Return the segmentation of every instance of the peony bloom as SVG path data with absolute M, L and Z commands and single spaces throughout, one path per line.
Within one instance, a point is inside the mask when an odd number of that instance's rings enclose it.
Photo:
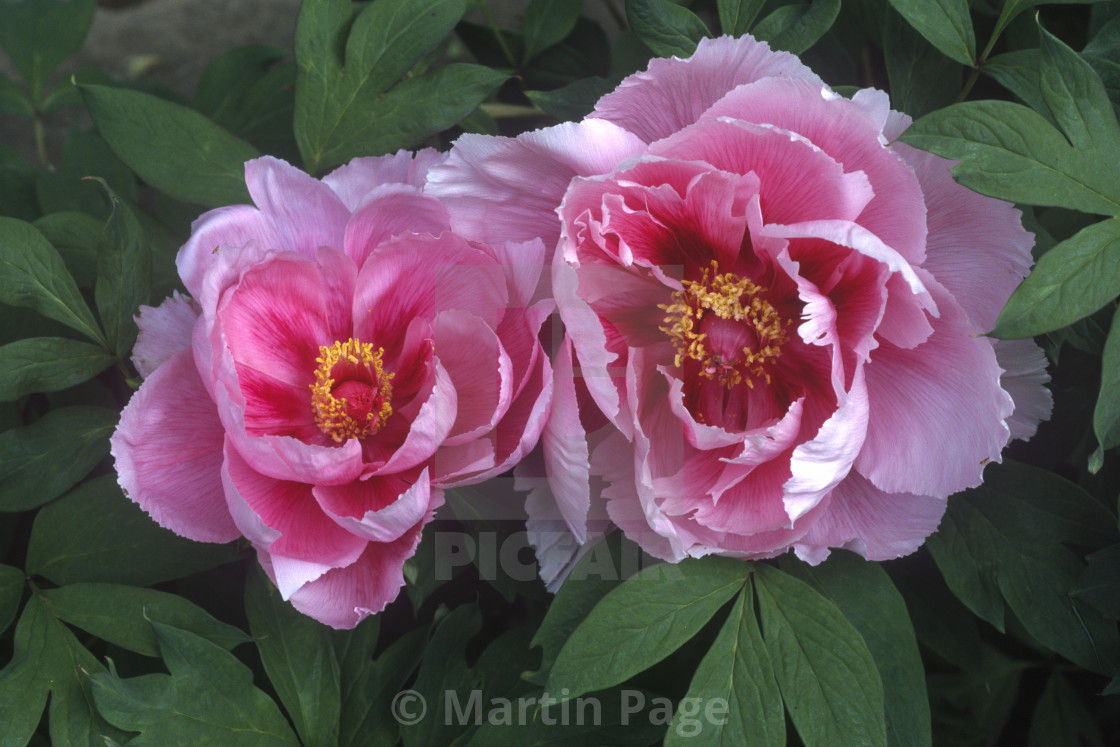
M 247 537 L 282 595 L 301 611 L 333 627 L 351 627 L 395 598 L 403 582 L 402 564 L 414 551 L 423 528 L 443 500 L 442 488 L 479 481 L 512 467 L 536 443 L 548 411 L 552 372 L 537 335 L 553 304 L 533 298 L 545 251 L 541 243 L 482 245 L 449 233 L 446 209 L 420 192 L 428 168 L 444 156 L 428 151 L 356 160 L 318 180 L 272 157 L 246 163 L 246 181 L 254 203 L 211 210 L 196 221 L 176 263 L 191 299 L 176 295 L 157 308 L 143 308 L 134 359 L 145 380 L 124 411 L 111 448 L 125 493 L 163 526 L 194 540 L 220 542 Z
M 704 40 L 690 59 L 658 59 L 600 100 L 590 118 L 506 139 L 464 135 L 430 177 L 428 191 L 449 206 L 455 231 L 474 239 L 523 241 L 537 235 L 555 247 L 553 287 L 568 338 L 557 359 L 553 411 L 542 440 L 549 491 L 534 489 L 528 504 L 537 527 L 562 518 L 579 544 L 602 512 L 650 554 L 671 561 L 714 553 L 752 558 L 772 557 L 790 549 L 814 564 L 841 546 L 878 561 L 913 552 L 937 526 L 950 494 L 980 483 L 985 463 L 997 460 L 1010 437 L 1028 438 L 1051 409 L 1042 354 L 1032 341 L 994 342 L 982 336 L 1029 267 L 1031 240 L 1012 205 L 974 194 L 951 180 L 951 162 L 894 142 L 911 120 L 890 109 L 886 94 L 869 88 L 841 98 L 795 58 L 749 38 Z M 546 580 L 557 579 L 574 545 L 542 540 L 538 546 Z

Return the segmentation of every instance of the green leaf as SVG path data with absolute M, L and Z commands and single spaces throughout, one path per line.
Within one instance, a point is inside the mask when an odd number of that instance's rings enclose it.
M 1054 247 L 1040 258 L 1031 273 L 1015 291 L 999 315 L 991 336 L 1007 339 L 1027 337 L 1062 328 L 1096 311 L 1120 294 L 1120 219 L 1109 219 L 1092 224 Z
M 663 57 L 677 56 L 683 58 L 691 56 L 700 40 L 711 35 L 704 22 L 689 9 L 665 0 L 626 0 L 625 7 L 627 22 L 644 44 L 658 56 Z
M 1101 384 L 1093 415 L 1093 427 L 1102 451 L 1110 449 L 1120 444 L 1120 312 L 1116 312 L 1113 317 L 1108 336 L 1103 350 L 1102 363 Z
M 1071 593 L 1075 599 L 1086 602 L 1094 607 L 1110 619 L 1120 620 L 1120 544 L 1114 544 L 1087 556 L 1088 566 L 1077 582 Z
M 568 36 L 574 29 L 582 7 L 582 0 L 531 0 L 525 10 L 522 20 L 522 30 L 525 48 L 522 62 L 527 63 L 542 51 L 560 42 Z
M 1095 150 L 1104 155 L 1120 155 L 1120 127 L 1100 77 L 1081 56 L 1040 27 L 1041 36 L 1040 89 L 1044 100 L 1057 124 L 1075 148 L 1090 151 Z
M 131 351 L 136 340 L 138 329 L 134 318 L 141 304 L 147 304 L 150 296 L 152 255 L 144 233 L 132 212 L 104 181 L 99 180 L 106 191 L 112 205 L 112 212 L 104 230 L 99 250 L 98 278 L 95 287 L 95 298 L 103 325 L 110 343 L 122 358 Z
M 365 8 L 351 24 L 351 3 L 347 0 L 326 0 L 302 5 L 297 25 L 295 51 L 298 68 L 296 85 L 295 134 L 305 164 L 311 173 L 348 160 L 347 153 L 361 151 L 361 155 L 372 155 L 390 150 L 362 149 L 357 143 L 370 128 L 370 120 L 387 116 L 379 96 L 397 83 L 405 73 L 445 38 L 465 12 L 465 0 L 382 0 Z M 472 105 L 459 118 L 474 110 Z M 404 105 L 399 96 L 395 106 Z
M 814 0 L 811 4 L 797 3 L 780 7 L 765 18 L 754 27 L 753 34 L 759 39 L 768 41 L 773 49 L 786 51 L 799 56 L 815 44 L 832 26 L 839 14 L 842 0 Z
M 910 145 L 962 162 L 952 170 L 958 181 L 974 190 L 997 198 L 1039 205 L 1064 207 L 1084 212 L 1111 215 L 1120 213 L 1120 178 L 1109 170 L 1098 168 L 1103 154 L 1072 148 L 1063 135 L 1038 114 L 1024 106 L 1004 101 L 978 101 L 958 104 L 933 112 L 914 123 L 900 139 Z
M 0 401 L 11 401 L 30 393 L 56 391 L 68 388 L 91 378 L 113 363 L 114 359 L 102 347 L 67 338 L 38 337 L 23 339 L 0 347 Z
M 870 562 L 846 551 L 834 550 L 826 563 L 813 567 L 801 562 L 791 562 L 782 568 L 808 583 L 837 606 L 846 619 L 858 630 L 874 660 L 883 684 L 888 743 L 892 745 L 928 745 L 932 743 L 931 720 L 925 682 L 925 672 L 911 621 L 903 598 L 879 563 Z
M 105 339 L 59 254 L 33 226 L 20 220 L 0 217 L 0 302 L 31 308 L 46 316 L 81 332 L 93 341 L 106 346 Z
M 173 198 L 209 207 L 250 202 L 244 178 L 244 162 L 260 155 L 252 145 L 232 135 L 196 111 L 145 93 L 102 85 L 80 85 L 80 90 L 87 107 L 102 137 L 108 142 L 114 153 L 145 181 Z
M 953 60 L 942 54 L 897 13 L 887 9 L 882 43 L 890 89 L 892 107 L 915 118 L 952 103 L 962 87 L 961 67 Z
M 109 452 L 108 437 L 115 427 L 119 413 L 104 408 L 85 406 L 74 406 L 53 410 L 31 425 L 0 432 L 0 511 L 21 511 L 39 506 L 57 497 L 76 484 Z
M 41 605 L 31 601 L 25 608 L 16 626 L 14 637 L 14 651 L 11 661 L 0 672 L 0 722 L 5 726 L 0 732 L 0 747 L 22 747 L 28 743 L 38 724 L 47 699 L 50 683 L 43 666 L 51 652 L 49 646 L 49 620 Z
M 229 562 L 237 557 L 233 544 L 225 545 L 192 542 L 160 527 L 134 503 L 124 497 L 113 474 L 88 481 L 38 512 L 33 524 L 26 561 L 26 571 L 32 575 L 40 575 L 59 585 L 82 582 L 108 582 L 142 586 L 179 578 Z
M 425 630 L 414 629 L 389 645 L 374 662 L 364 661 L 358 678 L 349 686 L 343 686 L 339 747 L 363 747 L 370 744 L 396 744 L 400 739 L 399 726 L 391 710 L 391 704 L 420 661 L 426 641 Z M 340 653 L 339 658 L 345 674 L 348 662 Z
M 1027 9 L 1043 4 L 1051 5 L 1064 4 L 1083 4 L 1107 1 L 1105 0 L 1006 0 L 1003 5 L 992 34 L 993 39 L 998 38 L 1014 18 Z
M 685 698 L 705 705 L 720 699 L 728 706 L 725 722 L 701 720 L 696 724 L 686 723 L 679 709 L 665 739 L 665 746 L 746 744 L 781 747 L 787 744 L 782 699 L 755 614 L 752 587 L 742 590 L 719 634 L 697 668 Z
M 40 102 L 46 82 L 59 64 L 77 51 L 81 47 L 92 20 L 96 6 L 95 0 L 3 0 L 0 4 L 0 44 L 31 90 L 33 102 Z
M 341 704 L 339 663 L 335 656 L 328 628 L 295 610 L 291 604 L 281 599 L 279 593 L 261 570 L 253 573 L 246 586 L 245 607 L 253 636 L 265 670 L 283 705 L 290 716 L 304 747 L 320 747 L 338 745 L 340 708 Z
M 764 5 L 766 0 L 717 0 L 717 6 L 720 22 L 720 27 L 723 34 L 737 37 L 746 34 L 750 29 L 753 22 Z
M 1050 747 L 1054 745 L 1102 745 L 1106 743 L 1094 714 L 1062 674 L 1055 671 L 1051 673 L 1046 685 L 1036 703 L 1027 740 L 1027 747 Z
M 218 621 L 203 609 L 179 595 L 140 587 L 101 583 L 76 583 L 41 592 L 52 615 L 110 643 L 147 656 L 159 657 L 158 641 L 151 625 L 153 620 L 191 632 L 227 650 L 253 639 L 237 628 Z
M 16 83 L 4 73 L 0 72 L 0 113 L 12 114 L 30 118 L 34 116 L 34 105 Z
M 951 592 L 935 568 L 931 568 L 913 579 L 901 573 L 895 575 L 894 580 L 905 600 L 909 614 L 919 641 L 947 662 L 963 670 L 972 670 L 981 659 L 981 644 L 977 619 Z
M 154 622 L 153 628 L 170 675 L 152 674 L 123 680 L 114 672 L 93 675 L 93 694 L 98 710 L 108 721 L 121 728 L 142 733 L 133 742 L 171 747 L 178 745 L 221 744 L 225 747 L 287 745 L 299 744 L 275 702 L 252 684 L 252 671 L 223 649 L 189 632 Z
M 991 77 L 1010 91 L 1032 109 L 1056 127 L 1057 123 L 1053 119 L 1050 109 L 1042 95 L 1041 88 L 1040 61 L 1041 51 L 1035 48 L 1013 51 L 992 57 L 980 68 L 982 72 Z
M 890 0 L 891 5 L 919 32 L 945 55 L 964 65 L 975 66 L 977 62 L 975 37 L 970 16 L 968 0 Z
M 1093 546 L 1117 541 L 1115 521 L 1089 494 L 1050 471 L 1011 462 L 988 468 L 983 486 L 950 499 L 941 532 L 931 538 L 930 548 L 951 590 L 979 615 L 987 619 L 995 588 L 1030 635 L 1043 645 L 1087 669 L 1108 673 L 1120 658 L 1120 641 L 1115 626 L 1089 605 L 1080 605 L 1071 594 L 1086 566 L 1064 543 Z M 983 608 L 974 607 L 977 583 L 983 588 Z M 948 528 L 959 540 L 948 544 L 939 539 Z
M 20 569 L 6 565 L 0 565 L 0 634 L 5 632 L 18 612 L 25 582 L 25 575 Z
M 637 574 L 607 594 L 573 632 L 559 653 L 548 677 L 548 691 L 558 693 L 567 688 L 570 698 L 616 685 L 662 660 L 695 635 L 744 584 L 749 567 L 741 561 L 719 557 L 708 557 L 698 560 L 686 560 L 677 565 L 658 565 Z
M 36 220 L 33 225 L 55 248 L 64 261 L 67 269 L 79 287 L 92 287 L 96 281 L 98 260 L 98 248 L 103 227 L 103 223 L 90 215 L 74 211 L 67 211 L 48 214 Z
M 873 659 L 860 634 L 834 605 L 806 584 L 770 566 L 760 565 L 755 576 L 764 641 L 788 712 L 800 736 L 807 746 L 852 744 L 885 746 L 887 742 L 883 702 L 883 685 Z

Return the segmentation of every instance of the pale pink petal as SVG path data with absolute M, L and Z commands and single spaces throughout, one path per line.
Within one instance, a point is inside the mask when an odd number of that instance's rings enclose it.
M 351 213 L 329 186 L 282 160 L 268 156 L 245 162 L 246 185 L 254 202 L 261 212 L 269 233 L 268 248 L 272 249 L 298 252 L 312 259 L 319 247 L 326 246 L 341 249 L 343 245 L 343 232 Z
M 378 245 L 397 235 L 408 232 L 438 235 L 449 228 L 446 208 L 436 200 L 422 195 L 418 189 L 404 185 L 389 184 L 373 188 L 367 195 L 346 226 L 344 244 L 346 252 L 359 267 Z
M 455 445 L 442 445 L 437 451 L 432 464 L 433 478 L 440 488 L 451 488 L 467 485 L 475 484 L 486 478 L 478 475 L 491 476 L 505 470 L 496 467 L 498 465 L 493 433 L 489 433 L 471 440 Z
M 851 549 L 869 560 L 879 561 L 892 559 L 912 553 L 937 529 L 946 507 L 946 499 L 906 493 L 887 493 L 877 488 L 853 470 L 833 491 L 826 511 L 810 525 L 808 531 L 794 546 L 795 553 L 802 559 L 815 565 L 828 557 L 830 548 Z
M 398 539 L 424 518 L 433 507 L 428 471 L 424 469 L 403 474 L 380 477 L 376 476 L 342 485 L 313 487 L 314 495 L 322 509 L 346 532 L 372 542 L 385 543 Z
M 446 154 L 427 148 L 414 152 L 402 149 L 396 153 L 377 157 L 356 158 L 322 177 L 322 182 L 329 186 L 350 211 L 354 212 L 372 190 L 384 184 L 402 184 L 417 188 L 423 187 L 429 168 L 445 160 Z
M 977 332 L 947 293 L 931 280 L 927 283 L 937 302 L 942 315 L 933 322 L 934 332 L 927 341 L 910 350 L 884 343 L 874 353 L 867 367 L 867 384 L 871 399 L 867 440 L 854 466 L 878 488 L 888 492 L 909 492 L 940 497 L 980 484 L 985 463 L 1000 460 L 1000 454 L 1010 435 L 1005 422 L 1014 407 L 1010 397 L 999 386 L 1001 372 L 989 340 L 972 336 Z
M 461 136 L 455 143 L 447 160 L 431 169 L 425 191 L 440 200 L 450 210 L 452 230 L 466 238 L 496 244 L 508 241 L 527 241 L 539 237 L 550 251 L 555 246 L 560 227 L 555 212 L 572 177 L 608 173 L 627 159 L 640 155 L 646 144 L 625 130 L 603 120 L 585 120 L 578 123 L 566 123 L 521 134 L 514 139 L 470 134 Z
M 612 121 L 649 142 L 668 136 L 695 122 L 705 110 L 737 86 L 773 76 L 782 81 L 797 79 L 821 85 L 820 79 L 792 54 L 771 51 L 768 44 L 746 37 L 740 38 L 723 37 L 701 40 L 694 54 L 684 61 L 677 58 L 652 60 L 647 70 L 628 77 L 612 92 L 600 99 L 592 116 Z
M 1050 418 L 1053 404 L 1052 395 L 1045 385 L 1050 381 L 1045 353 L 1030 339 L 1018 340 L 992 340 L 998 364 L 1004 371 L 999 384 L 1011 397 L 1014 402 L 1014 412 L 1007 420 L 1012 439 L 1029 439 L 1034 435 L 1040 422 Z
M 391 543 L 369 542 L 363 555 L 349 567 L 331 570 L 300 588 L 289 597 L 289 601 L 300 611 L 333 628 L 352 628 L 367 616 L 382 611 L 387 604 L 395 599 L 404 583 L 403 564 L 414 552 L 419 541 L 422 523 Z M 438 504 L 442 504 L 442 495 L 438 495 Z
M 512 362 L 493 329 L 477 316 L 463 311 L 446 311 L 437 315 L 433 323 L 432 336 L 436 356 L 452 380 L 458 404 L 455 422 L 444 443 L 450 445 L 465 443 L 491 431 L 508 409 L 513 396 L 513 373 Z
M 514 308 L 527 308 L 541 302 L 536 299 L 549 300 L 546 290 L 540 287 L 542 279 L 547 280 L 551 272 L 551 267 L 545 258 L 551 254 L 551 246 L 547 249 L 539 238 L 524 242 L 506 242 L 484 245 L 485 250 L 495 259 L 505 272 L 507 279 L 509 305 Z
M 166 361 L 179 352 L 191 346 L 192 331 L 199 314 L 198 303 L 174 290 L 172 296 L 166 299 L 157 308 L 144 305 L 139 306 L 139 315 L 134 318 L 139 328 L 137 340 L 132 352 L 131 360 L 142 378 L 146 378 Z
M 263 533 L 252 523 L 242 531 L 257 545 L 266 549 L 271 554 L 337 568 L 353 563 L 364 549 L 366 541 L 341 527 L 323 512 L 313 494 L 313 485 L 270 478 L 256 471 L 232 448 L 226 448 L 225 455 L 229 484 L 245 504 L 271 532 Z
M 871 113 L 864 107 L 812 83 L 772 78 L 735 89 L 704 113 L 703 120 L 726 117 L 775 126 L 802 136 L 840 163 L 847 172 L 863 171 L 875 195 L 859 217 L 859 222 L 910 262 L 920 264 L 925 256 L 926 216 L 921 187 L 909 166 L 881 138 L 883 122 L 877 113 Z
M 228 542 L 240 536 L 227 510 L 221 478 L 223 427 L 214 404 L 202 384 L 188 349 L 174 356 L 149 376 L 125 407 L 119 424 L 110 441 L 119 481 L 125 493 L 162 526 L 190 539 L 209 542 Z
M 179 274 L 189 293 L 200 301 L 205 276 L 218 257 L 238 252 L 241 248 L 254 243 L 263 247 L 271 244 L 271 233 L 259 210 L 250 205 L 233 205 L 219 208 L 206 212 L 192 223 L 191 236 L 178 252 L 176 263 Z M 269 247 L 277 250 L 283 247 Z
M 952 180 L 951 169 L 956 163 L 897 143 L 894 147 L 914 169 L 922 187 L 928 211 L 927 257 L 923 265 L 954 297 L 966 312 L 970 320 L 982 331 L 990 330 L 1010 295 L 1030 270 L 1033 236 L 1022 227 L 1020 213 L 1012 204 L 974 193 Z

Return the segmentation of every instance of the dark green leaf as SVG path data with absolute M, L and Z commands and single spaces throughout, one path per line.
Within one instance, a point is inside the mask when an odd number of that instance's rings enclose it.
M 46 82 L 57 66 L 81 47 L 93 17 L 96 6 L 96 0 L 4 0 L 0 4 L 0 45 L 28 84 L 35 102 L 40 102 Z
M 560 121 L 578 121 L 591 112 L 599 99 L 618 85 L 616 80 L 598 77 L 581 79 L 560 88 L 546 91 L 525 91 L 526 95 L 533 104 Z
M 1065 207 L 1084 212 L 1111 215 L 1120 213 L 1120 175 L 1100 167 L 1104 154 L 1072 148 L 1063 136 L 1038 114 L 1022 105 L 1001 101 L 977 101 L 952 105 L 927 115 L 913 124 L 900 138 L 906 143 L 961 162 L 952 170 L 958 181 L 975 190 L 1001 199 L 1038 205 Z
M 103 223 L 90 215 L 79 212 L 70 211 L 48 214 L 36 220 L 33 225 L 56 249 L 64 261 L 67 269 L 79 287 L 93 287 L 97 273 L 99 238 L 103 228 Z
M 41 505 L 57 497 L 80 481 L 109 451 L 108 437 L 116 425 L 118 413 L 104 408 L 85 406 L 72 406 L 52 411 L 31 425 L 12 429 L 0 434 L 0 511 L 22 511 Z
M 1093 313 L 1120 294 L 1120 219 L 1109 219 L 1091 225 L 1054 247 L 1040 258 L 1030 274 L 1011 296 L 998 318 L 992 336 L 1008 339 L 1027 337 L 1061 328 Z
M 975 67 L 977 61 L 975 37 L 970 16 L 968 0 L 890 0 L 891 4 L 911 25 L 944 54 L 962 64 Z
M 1056 127 L 1057 125 L 1042 95 L 1041 89 L 1040 62 L 1040 50 L 1035 48 L 1014 51 L 992 57 L 981 67 L 981 71 L 994 79 L 1014 94 L 1023 102 Z
M 753 603 L 754 589 L 749 587 L 741 592 L 718 636 L 696 670 L 685 699 L 693 698 L 702 704 L 712 703 L 719 699 L 728 706 L 724 723 L 699 721 L 699 731 L 696 724 L 685 723 L 679 710 L 665 740 L 665 746 L 746 744 L 781 747 L 787 744 L 782 699 L 758 624 Z
M 399 741 L 399 725 L 393 715 L 391 706 L 399 691 L 420 662 L 426 641 L 425 630 L 414 629 L 389 645 L 373 663 L 363 662 L 361 676 L 351 686 L 343 686 L 339 747 L 362 747 L 366 745 L 395 744 Z M 339 656 L 345 673 L 347 662 Z
M 1120 311 L 1113 315 L 1109 333 L 1104 346 L 1102 357 L 1102 369 L 1100 389 L 1093 415 L 1093 427 L 1102 451 L 1110 449 L 1120 444 Z
M 40 510 L 33 525 L 26 563 L 27 573 L 42 576 L 60 585 L 81 582 L 105 582 L 138 585 L 146 585 L 179 578 L 229 562 L 237 556 L 234 546 L 192 542 L 158 526 L 135 504 L 124 497 L 112 474 L 87 482 Z
M 847 620 L 858 630 L 874 660 L 883 684 L 888 743 L 892 745 L 930 745 L 932 741 L 929 707 L 925 684 L 925 673 L 914 630 L 903 598 L 879 563 L 870 562 L 844 551 L 834 551 L 827 562 L 815 567 L 799 562 L 791 562 L 782 568 L 807 582 L 836 605 Z
M 963 670 L 970 670 L 977 666 L 981 656 L 981 645 L 977 619 L 951 592 L 935 569 L 931 569 L 933 573 L 924 574 L 912 580 L 900 572 L 893 578 L 904 598 L 919 641 L 949 663 Z
M 525 47 L 523 61 L 527 63 L 543 50 L 558 43 L 568 36 L 574 29 L 582 7 L 582 0 L 531 0 L 525 10 L 522 20 L 522 29 Z
M 4 73 L 0 72 L 0 113 L 19 115 L 31 118 L 34 114 L 34 106 L 17 84 Z
M 465 13 L 465 0 L 384 0 L 367 6 L 351 24 L 351 3 L 347 0 L 326 0 L 302 5 L 297 27 L 295 50 L 298 65 L 295 110 L 295 133 L 304 162 L 312 173 L 347 160 L 354 155 L 374 155 L 412 144 L 416 141 L 362 149 L 360 142 L 371 131 L 370 119 L 390 119 L 394 110 L 405 105 L 408 97 L 398 96 L 389 108 L 379 96 L 399 81 L 421 58 L 437 46 Z M 410 112 L 405 122 L 396 123 L 397 129 L 426 129 L 414 119 L 421 112 Z M 457 117 L 467 116 L 490 91 L 486 92 Z M 380 140 L 397 143 L 401 135 L 390 136 Z M 436 103 L 429 96 L 428 109 Z M 444 127 L 427 130 L 429 134 Z M 418 95 L 415 89 L 408 96 Z
M 915 118 L 952 103 L 961 89 L 961 68 L 956 62 L 942 54 L 926 40 L 896 12 L 888 11 L 883 34 L 883 49 L 890 86 L 892 107 Z
M 81 85 L 80 90 L 98 130 L 114 151 L 141 179 L 174 198 L 211 207 L 250 201 L 244 179 L 244 162 L 260 155 L 253 146 L 234 136 L 194 110 L 141 92 L 100 85 Z
M 1078 4 L 1102 2 L 1106 0 L 1007 0 L 1003 4 L 991 37 L 996 38 L 1003 32 L 1014 18 L 1027 9 L 1043 4 Z
M 1028 734 L 1027 747 L 1052 747 L 1056 745 L 1094 745 L 1102 747 L 1105 741 L 1094 715 L 1063 675 L 1053 671 L 1036 703 Z
M 150 621 L 156 621 L 189 631 L 227 649 L 253 639 L 239 629 L 216 620 L 209 613 L 181 596 L 151 589 L 104 583 L 76 583 L 41 592 L 52 615 L 110 643 L 147 656 L 159 656 L 158 643 Z
M 123 680 L 113 672 L 93 675 L 93 695 L 98 709 L 105 718 L 120 728 L 142 733 L 133 743 L 141 742 L 163 746 L 213 744 L 225 747 L 287 745 L 299 744 L 276 704 L 252 684 L 252 672 L 242 663 L 221 648 L 191 633 L 170 626 L 152 622 L 160 649 L 171 675 L 153 674 Z
M 704 22 L 689 9 L 665 0 L 625 0 L 626 15 L 629 25 L 645 45 L 657 55 L 663 57 L 677 56 L 683 58 L 691 56 L 700 40 L 711 35 Z
M 942 527 L 930 548 L 948 583 L 960 599 L 982 617 L 991 613 L 987 607 L 976 608 L 975 588 L 978 582 L 984 590 L 983 605 L 992 605 L 992 591 L 996 588 L 1025 629 L 1041 644 L 1089 670 L 1108 672 L 1120 656 L 1120 640 L 1115 627 L 1090 606 L 1078 604 L 1071 594 L 1086 565 L 1062 543 L 1093 546 L 1116 541 L 1115 521 L 1095 500 L 1073 484 L 1046 470 L 1010 462 L 987 468 L 985 485 L 951 499 Z M 954 544 L 939 540 L 948 528 L 959 538 Z
M 699 560 L 686 560 L 675 566 L 664 564 L 651 567 L 632 577 L 606 595 L 572 633 L 558 655 L 548 677 L 548 691 L 557 693 L 566 688 L 571 698 L 619 684 L 668 656 L 696 634 L 744 584 L 749 566 L 740 561 L 722 557 L 707 557 Z
M 114 346 L 119 356 L 124 357 L 131 351 L 138 332 L 134 318 L 141 304 L 148 304 L 151 284 L 151 251 L 143 231 L 132 212 L 106 183 L 102 182 L 112 204 L 112 212 L 103 232 L 99 250 L 99 266 L 95 292 L 95 298 L 104 328 L 110 344 Z
M 760 565 L 755 576 L 764 641 L 788 712 L 801 738 L 808 746 L 852 744 L 885 746 L 887 742 L 883 703 L 883 685 L 873 659 L 860 634 L 834 605 L 806 584 L 770 566 Z
M 420 699 L 413 697 L 404 702 L 395 699 L 393 703 L 394 714 L 401 723 L 401 733 L 405 747 L 424 747 L 437 744 L 450 744 L 457 735 L 464 731 L 467 724 L 455 716 L 455 710 L 465 708 L 471 693 L 477 690 L 480 682 L 465 662 L 465 647 L 479 631 L 482 624 L 480 612 L 475 605 L 457 607 L 440 621 L 424 654 L 414 688 Z
M 841 4 L 840 0 L 813 0 L 812 4 L 798 3 L 780 7 L 757 24 L 753 31 L 755 37 L 769 42 L 773 49 L 787 51 L 794 54 L 802 54 L 815 44 L 832 26 L 838 16 Z
M 220 55 L 208 64 L 199 81 L 195 96 L 195 105 L 200 112 L 219 123 L 226 117 L 232 115 L 239 102 L 244 99 L 255 82 L 266 75 L 286 54 L 283 49 L 262 45 L 248 45 L 235 48 Z
M 340 672 L 328 628 L 297 611 L 280 597 L 279 592 L 260 570 L 253 573 L 246 586 L 245 606 L 251 629 L 267 675 L 292 720 L 303 745 L 309 747 L 338 745 L 340 706 Z
M 0 634 L 4 633 L 18 612 L 25 582 L 25 575 L 20 569 L 6 565 L 0 565 Z
M 1120 544 L 1116 544 L 1087 556 L 1088 566 L 1077 582 L 1071 593 L 1076 599 L 1090 604 L 1110 619 L 1120 620 Z
M 30 393 L 55 391 L 68 388 L 89 379 L 113 363 L 114 359 L 102 347 L 66 338 L 38 337 L 23 339 L 0 347 L 0 401 L 11 401 Z
M 16 626 L 14 637 L 14 652 L 11 660 L 0 672 L 0 722 L 5 726 L 0 732 L 0 747 L 22 747 L 27 744 L 38 724 L 47 699 L 50 683 L 42 664 L 50 655 L 50 622 L 42 606 L 33 600 L 27 604 Z
M 723 34 L 737 37 L 746 34 L 750 29 L 753 22 L 764 5 L 766 0 L 717 0 L 717 5 L 720 22 L 720 27 Z
M 931 673 L 927 681 L 935 724 L 934 728 L 940 744 L 953 745 L 988 745 L 997 744 L 1012 708 L 1015 704 L 1023 671 L 1029 667 L 1029 663 L 1009 657 L 992 646 L 984 645 L 979 658 L 967 671 L 948 673 Z
M 1043 29 L 1041 34 L 1040 85 L 1042 96 L 1059 127 L 1076 149 L 1094 150 L 1104 155 L 1120 153 L 1120 126 L 1100 78 L 1090 65 L 1074 51 Z
M 11 218 L 0 218 L 0 302 L 32 308 L 44 315 L 81 332 L 94 341 L 104 345 L 104 337 L 59 254 L 42 235 L 30 224 Z

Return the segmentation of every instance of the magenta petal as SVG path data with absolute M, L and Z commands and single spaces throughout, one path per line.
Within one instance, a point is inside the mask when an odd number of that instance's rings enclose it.
M 184 350 L 159 367 L 143 384 L 122 412 L 121 420 L 110 441 L 120 483 L 125 493 L 161 525 L 185 537 L 205 542 L 227 542 L 241 536 L 228 513 L 220 474 L 224 436 L 215 406 L 202 384 L 189 350 Z
M 191 346 L 192 331 L 199 314 L 198 304 L 174 290 L 172 295 L 157 307 L 141 305 L 136 320 L 139 332 L 132 354 L 131 359 L 141 377 L 146 378 L 163 363 L 179 352 Z
M 430 148 L 414 152 L 401 150 L 396 153 L 377 157 L 356 158 L 334 170 L 322 178 L 322 182 L 331 188 L 348 210 L 355 211 L 371 191 L 384 184 L 400 184 L 418 188 L 423 187 L 428 170 L 445 159 L 447 155 Z
M 289 601 L 300 611 L 327 625 L 337 628 L 352 628 L 367 616 L 381 611 L 387 604 L 395 599 L 404 583 L 403 563 L 413 555 L 420 538 L 422 525 L 418 525 L 391 543 L 371 542 L 358 560 L 350 566 L 331 570 L 300 588 L 289 597 Z M 433 501 L 433 508 L 443 502 L 440 494 L 437 501 Z
M 496 244 L 508 241 L 527 241 L 540 237 L 551 250 L 559 235 L 559 224 L 554 211 L 573 177 L 609 173 L 626 159 L 639 155 L 646 145 L 629 132 L 603 120 L 585 120 L 578 123 L 567 123 L 522 134 L 513 139 L 470 134 L 461 136 L 455 143 L 448 159 L 431 170 L 426 191 L 449 208 L 453 230 L 466 238 Z
M 266 156 L 245 163 L 246 184 L 254 202 L 260 210 L 270 233 L 270 249 L 298 252 L 312 259 L 318 247 L 327 246 L 341 250 L 343 243 L 343 232 L 351 213 L 329 186 L 280 159 Z
M 739 38 L 702 39 L 690 59 L 653 59 L 646 71 L 629 76 L 612 92 L 600 99 L 592 116 L 612 121 L 649 142 L 665 137 L 696 121 L 705 110 L 737 86 L 772 76 L 784 81 L 792 79 L 805 80 L 820 85 L 820 79 L 791 54 L 771 51 L 768 44 L 746 37 Z
M 814 565 L 829 557 L 829 548 L 849 549 L 870 560 L 879 561 L 901 557 L 914 551 L 937 529 L 946 507 L 946 499 L 906 493 L 887 493 L 877 488 L 854 471 L 834 489 L 826 511 L 810 525 L 808 532 L 793 546 L 798 557 Z
M 422 520 L 433 507 L 428 471 L 424 469 L 417 474 L 376 476 L 342 485 L 314 487 L 314 494 L 322 508 L 341 527 L 350 534 L 378 543 L 393 542 Z

